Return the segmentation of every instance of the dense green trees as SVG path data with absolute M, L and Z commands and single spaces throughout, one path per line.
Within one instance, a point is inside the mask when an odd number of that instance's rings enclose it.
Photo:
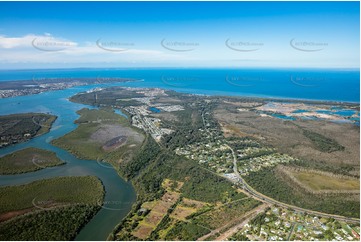
M 210 232 L 209 230 L 203 227 L 201 227 L 192 222 L 186 223 L 188 222 L 177 222 L 171 230 L 167 233 L 166 240 L 177 240 L 194 241 L 198 238 Z
M 335 140 L 324 136 L 318 133 L 308 130 L 303 129 L 303 134 L 312 141 L 316 148 L 321 151 L 324 152 L 332 152 L 340 150 L 344 150 L 344 147 L 336 142 Z
M 41 240 L 45 241 L 54 240 L 73 240 L 82 227 L 94 216 L 101 206 L 82 205 L 78 204 L 79 205 L 72 205 L 50 210 L 41 210 L 37 212 L 19 216 L 8 221 L 0 223 L 0 240 L 4 241 L 15 240 L 23 241 L 36 240 Z
M 101 182 L 98 178 L 90 176 L 86 176 L 82 177 L 60 177 L 35 181 L 31 183 L 23 185 L 15 186 L 0 187 L 0 213 L 37 207 L 40 208 L 44 208 L 61 204 L 61 205 L 78 203 L 96 205 L 100 205 L 103 199 L 104 193 L 103 186 Z
M 239 233 L 237 233 L 233 235 L 227 240 L 234 241 L 249 241 L 248 237 Z
M 44 134 L 50 130 L 52 123 L 56 120 L 56 116 L 46 114 L 38 113 L 26 113 L 22 114 L 16 114 L 1 116 L 0 119 L 0 128 L 1 126 L 0 134 L 1 138 L 0 143 L 0 147 L 22 142 L 26 141 L 38 135 Z
M 186 181 L 181 190 L 184 196 L 192 199 L 209 202 L 221 201 L 225 192 L 227 192 L 232 199 L 237 199 L 245 196 L 244 194 L 238 193 L 236 191 L 232 186 L 231 182 L 208 171 L 203 168 L 196 163 L 179 156 L 164 151 L 159 154 L 158 159 L 145 168 L 133 181 L 134 185 L 136 186 L 137 192 L 140 198 L 145 198 L 145 200 L 150 200 L 154 198 L 159 198 L 163 192 L 163 188 L 161 187 L 162 181 L 166 178 L 182 181 Z
M 337 174 L 350 176 L 359 177 L 358 175 L 355 175 L 354 170 L 354 166 L 349 164 L 343 164 L 341 165 L 328 163 L 324 161 L 304 160 L 299 159 L 295 159 L 291 161 L 289 165 L 310 169 L 318 170 L 332 173 Z
M 141 149 L 135 156 L 132 160 L 124 164 L 124 163 L 120 164 L 120 169 L 121 171 L 127 179 L 129 179 L 133 178 L 138 175 L 139 171 L 146 167 L 150 162 L 155 161 L 158 155 L 159 155 L 160 149 L 159 145 L 156 143 L 152 137 L 148 136 L 144 144 Z

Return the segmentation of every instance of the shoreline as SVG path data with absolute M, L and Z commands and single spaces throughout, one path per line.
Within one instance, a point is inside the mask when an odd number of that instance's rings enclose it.
M 339 105 L 360 105 L 360 101 L 334 100 L 301 98 L 284 96 L 284 97 L 268 95 L 261 94 L 247 93 L 240 93 L 223 91 L 195 89 L 176 88 L 159 87 L 155 86 L 143 87 L 139 87 L 119 86 L 126 88 L 157 88 L 162 89 L 167 91 L 171 91 L 178 92 L 191 95 L 204 96 L 209 96 L 221 98 L 255 99 L 262 101 L 268 101 L 291 102 L 299 102 L 316 104 Z M 83 85 L 76 85 L 60 89 L 45 90 L 41 92 L 25 94 L 23 95 L 16 95 L 5 97 L 0 97 L 0 99 L 5 99 L 18 97 L 25 96 L 35 95 L 48 92 L 59 91 L 79 87 L 84 87 L 94 85 L 94 81 L 97 78 L 90 78 L 80 77 L 78 78 L 62 78 L 65 80 L 69 80 L 72 82 L 79 80 L 88 80 L 90 83 Z M 115 83 L 129 83 L 144 82 L 144 79 L 122 78 L 115 77 L 115 78 L 112 77 L 110 82 L 101 82 L 97 84 L 104 85 L 108 84 L 110 85 L 115 84 L 114 80 L 119 80 Z M 0 91 L 3 91 L 7 89 L 2 89 L 2 84 L 5 83 L 22 85 L 30 82 L 34 82 L 31 80 L 13 80 L 9 81 L 0 82 Z M 55 78 L 49 78 L 51 84 Z M 105 87 L 104 88 L 114 87 L 112 86 Z
M 159 88 L 164 90 L 171 91 L 180 92 L 186 94 L 200 96 L 206 96 L 220 98 L 226 98 L 247 99 L 256 99 L 260 101 L 267 101 L 292 102 L 300 102 L 316 104 L 329 104 L 329 105 L 333 104 L 337 105 L 341 104 L 348 105 L 360 105 L 360 100 L 359 102 L 355 101 L 330 100 L 320 99 L 309 99 L 286 97 L 268 96 L 264 96 L 260 94 L 257 96 L 259 94 L 253 94 L 255 96 L 252 96 L 252 94 L 239 95 L 235 94 L 234 95 L 218 94 L 200 94 L 188 92 L 183 91 L 179 90 L 164 88 Z M 143 87 L 146 88 L 153 88 L 151 87 Z
M 228 66 L 197 66 L 199 67 L 187 66 L 180 67 L 172 66 L 166 67 L 158 66 L 151 67 L 143 66 L 138 67 L 76 67 L 68 68 L 70 67 L 48 68 L 7 68 L 1 69 L 0 67 L 0 72 L 5 71 L 52 71 L 75 70 L 136 70 L 169 69 L 174 69 L 181 70 L 188 69 L 192 70 L 197 69 L 195 70 L 202 69 L 219 69 L 242 70 L 255 69 L 260 70 L 258 69 L 271 70 L 331 70 L 340 71 L 338 70 L 347 71 L 360 71 L 360 67 L 315 67 L 311 66 L 307 67 L 290 67 L 282 66 L 284 67 L 266 66 L 260 67 L 250 66 L 246 67 Z
M 52 91 L 70 89 L 68 88 L 100 84 L 108 84 L 134 82 L 139 80 L 132 78 L 114 78 L 112 77 L 104 78 L 99 77 L 88 77 L 90 78 L 82 77 L 78 77 L 50 78 L 46 78 L 22 80 L 16 81 L 17 80 L 10 81 L 6 81 L 0 82 L 0 99 L 15 97 L 20 96 L 25 96 L 43 93 Z

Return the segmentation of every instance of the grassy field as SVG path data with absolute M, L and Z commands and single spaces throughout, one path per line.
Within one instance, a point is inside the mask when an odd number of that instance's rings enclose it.
M 142 204 L 142 209 L 148 211 L 142 220 L 139 221 L 139 224 L 132 233 L 132 235 L 143 240 L 149 237 L 154 229 L 156 229 L 159 223 L 163 220 L 165 216 L 169 216 L 169 209 L 177 203 L 180 197 L 179 190 L 184 183 L 176 181 L 175 180 L 165 179 L 162 184 L 162 186 L 166 191 L 162 198 L 151 202 L 146 202 Z M 173 191 L 177 189 L 177 192 Z
M 176 220 L 185 221 L 193 214 L 194 214 L 199 211 L 203 208 L 206 208 L 210 206 L 210 204 L 209 204 L 194 200 L 185 198 L 183 198 L 181 202 L 178 204 L 170 215 L 170 217 L 176 219 Z
M 248 211 L 253 209 L 262 203 L 251 198 L 243 198 L 238 201 L 230 202 L 222 205 L 214 209 L 199 216 L 195 217 L 194 222 L 198 225 L 211 229 L 215 229 L 220 227 L 228 223 L 234 219 L 241 217 L 243 215 Z
M 76 203 L 92 205 L 100 205 L 102 201 L 104 194 L 103 186 L 97 178 L 89 176 L 84 177 L 63 177 L 40 180 L 24 185 L 4 187 L 0 187 L 0 216 L 4 216 L 7 212 L 11 212 L 20 210 L 29 209 L 35 210 L 40 209 L 44 209 L 55 206 L 72 204 Z
M 316 191 L 329 190 L 360 190 L 360 181 L 356 179 L 354 179 L 343 177 L 327 176 L 327 175 L 311 172 L 302 171 L 300 172 L 292 172 L 292 175 L 300 182 L 311 188 L 311 189 Z
M 47 167 L 51 167 L 61 165 L 66 163 L 62 161 L 52 152 L 36 148 L 27 148 L 22 150 L 18 151 L 0 158 L 0 175 L 11 174 L 15 174 L 29 172 L 39 170 Z
M 53 141 L 53 144 L 69 151 L 73 154 L 82 159 L 103 160 L 115 163 L 125 160 L 129 160 L 141 145 L 144 139 L 143 135 L 131 128 L 127 120 L 123 117 L 115 113 L 110 109 L 102 109 L 96 110 L 83 109 L 77 112 L 82 116 L 74 122 L 79 124 L 78 128 L 70 133 L 60 138 Z M 123 137 L 127 140 L 118 145 L 116 143 L 113 148 L 109 148 L 108 143 L 118 139 L 118 137 Z
M 132 233 L 134 236 L 141 239 L 145 239 L 149 237 L 151 233 L 158 225 L 167 214 L 172 205 L 174 205 L 178 200 L 180 196 L 180 194 L 175 192 L 166 192 L 160 200 L 155 201 L 152 207 L 151 206 L 151 211 L 146 215 L 142 221 L 140 221 L 138 226 Z

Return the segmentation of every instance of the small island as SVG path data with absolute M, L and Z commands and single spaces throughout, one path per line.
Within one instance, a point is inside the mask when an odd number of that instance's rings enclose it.
M 10 145 L 27 141 L 35 137 L 46 133 L 50 131 L 52 125 L 56 119 L 56 116 L 42 113 L 23 113 L 19 114 L 15 114 L 0 116 L 0 148 L 5 147 Z
M 46 168 L 47 167 L 51 167 L 61 165 L 66 163 L 59 159 L 54 152 L 49 151 L 30 147 L 32 148 L 28 148 L 21 150 L 17 151 L 0 158 L 0 175 L 4 175 L 15 174 L 30 172 Z

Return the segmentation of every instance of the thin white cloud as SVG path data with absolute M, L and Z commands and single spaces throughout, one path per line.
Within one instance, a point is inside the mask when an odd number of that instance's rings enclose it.
M 66 40 L 66 39 L 54 37 L 51 34 L 47 33 L 43 34 L 45 35 L 39 35 L 29 34 L 24 36 L 18 37 L 14 37 L 0 36 L 0 48 L 9 49 L 19 48 L 46 47 L 48 44 L 48 49 L 50 45 L 67 46 L 75 46 L 79 45 L 75 42 Z
M 27 36 L 19 37 L 12 37 L 0 36 L 0 48 L 10 49 L 17 48 L 22 48 L 31 47 L 31 43 L 36 36 L 34 35 L 25 35 Z
M 186 60 L 186 56 L 175 53 L 166 53 L 160 50 L 145 49 L 131 48 L 130 49 L 112 48 L 105 49 L 93 42 L 88 41 L 81 44 L 64 38 L 55 37 L 48 33 L 42 35 L 29 34 L 21 37 L 14 37 L 0 36 L 0 62 L 3 63 L 85 63 L 102 63 L 106 62 L 110 63 L 129 62 L 148 62 L 179 61 Z

